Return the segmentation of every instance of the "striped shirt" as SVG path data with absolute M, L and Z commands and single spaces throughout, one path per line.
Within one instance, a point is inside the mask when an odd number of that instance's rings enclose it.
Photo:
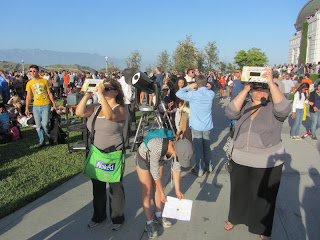
M 140 145 L 138 151 L 138 157 L 140 154 L 140 156 L 150 162 L 150 172 L 154 180 L 156 180 L 160 179 L 160 170 L 159 172 L 160 167 L 159 162 L 161 161 L 168 160 L 165 155 L 161 157 L 161 153 L 163 145 L 163 139 L 161 138 L 152 138 L 148 143 L 148 148 L 143 141 Z M 172 167 L 172 171 L 176 172 L 180 172 L 181 170 L 181 166 L 179 162 L 175 161 L 173 161 Z

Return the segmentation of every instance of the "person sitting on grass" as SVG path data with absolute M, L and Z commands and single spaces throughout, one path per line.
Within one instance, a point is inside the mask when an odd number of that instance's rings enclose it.
M 8 128 L 10 120 L 10 115 L 7 110 L 4 104 L 5 103 L 0 103 L 0 144 L 4 144 L 5 143 L 10 142 L 11 139 L 10 136 Z
M 20 97 L 18 96 L 14 96 L 12 97 L 11 97 L 7 104 L 11 104 L 15 107 L 13 114 L 13 118 L 17 118 L 19 116 L 25 116 L 25 104 L 23 103 L 22 102 Z

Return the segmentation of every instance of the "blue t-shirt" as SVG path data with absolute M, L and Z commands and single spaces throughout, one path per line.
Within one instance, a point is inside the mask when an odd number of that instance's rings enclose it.
M 233 86 L 231 91 L 230 100 L 231 101 L 244 89 L 244 85 L 242 81 L 241 83 L 241 80 L 233 80 Z
M 160 89 L 161 91 L 163 84 L 163 80 L 164 78 L 162 74 L 157 74 L 155 75 L 156 77 L 155 81 L 159 83 Z
M 215 94 L 212 90 L 208 90 L 206 87 L 202 87 L 196 90 L 197 91 L 193 91 L 187 92 L 191 87 L 187 86 L 177 91 L 176 96 L 181 99 L 189 101 L 190 107 L 190 113 L 189 124 L 190 128 L 194 129 L 198 131 L 208 131 L 213 128 L 212 113 L 212 105 L 215 95 Z
M 8 83 L 4 77 L 2 76 L 0 76 L 0 89 L 8 89 L 9 87 Z

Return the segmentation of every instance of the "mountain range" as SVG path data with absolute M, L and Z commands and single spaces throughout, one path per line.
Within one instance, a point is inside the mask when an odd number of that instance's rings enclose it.
M 97 54 L 84 53 L 66 52 L 60 52 L 47 50 L 33 49 L 9 49 L 5 50 L 0 48 L 0 61 L 6 61 L 18 63 L 22 63 L 22 59 L 25 64 L 35 64 L 40 66 L 57 65 L 76 65 L 87 66 L 96 70 L 100 70 L 106 68 L 106 62 L 105 57 Z M 108 62 L 122 69 L 126 68 L 126 59 L 114 58 L 109 57 Z

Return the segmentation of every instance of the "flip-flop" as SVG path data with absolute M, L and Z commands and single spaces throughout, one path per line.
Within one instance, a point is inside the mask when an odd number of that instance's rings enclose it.
M 267 236 L 261 235 L 260 234 L 259 240 L 270 240 L 271 238 Z
M 224 226 L 224 229 L 227 231 L 229 231 L 233 229 L 235 225 L 234 225 L 228 221 L 227 221 Z

